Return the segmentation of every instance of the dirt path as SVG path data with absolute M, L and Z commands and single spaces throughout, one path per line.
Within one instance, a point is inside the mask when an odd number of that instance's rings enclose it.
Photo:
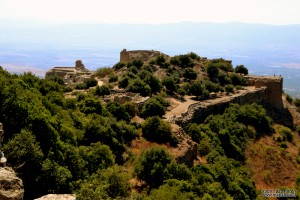
M 101 86 L 105 83 L 103 81 L 99 80 L 98 81 L 98 86 Z
M 176 102 L 178 105 L 171 110 L 166 112 L 165 116 L 163 116 L 167 119 L 170 119 L 168 118 L 175 116 L 173 115 L 180 116 L 182 115 L 180 114 L 186 112 L 189 106 L 194 103 L 199 102 L 194 100 L 193 99 L 192 101 L 191 96 L 186 96 L 184 97 L 185 101 L 186 102 L 180 102 L 174 99 L 173 101 L 177 101 Z

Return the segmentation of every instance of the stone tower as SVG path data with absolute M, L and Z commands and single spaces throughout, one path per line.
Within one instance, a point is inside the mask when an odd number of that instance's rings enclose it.
M 126 49 L 123 49 L 120 53 L 120 62 L 127 63 L 129 62 L 130 58 L 129 59 L 129 54 Z
M 81 60 L 77 60 L 75 63 L 75 69 L 78 71 L 86 71 L 86 69 L 84 65 Z

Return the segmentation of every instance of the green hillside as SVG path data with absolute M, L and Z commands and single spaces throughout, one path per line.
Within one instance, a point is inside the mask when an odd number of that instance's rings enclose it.
M 93 77 L 73 87 L 66 86 L 60 77 L 41 79 L 30 73 L 19 75 L 11 74 L 0 68 L 0 120 L 3 124 L 5 135 L 2 149 L 8 159 L 7 165 L 11 166 L 23 180 L 25 189 L 25 199 L 36 198 L 49 193 L 76 193 L 78 199 L 235 199 L 261 199 L 261 189 L 269 189 L 290 188 L 298 191 L 300 184 L 300 176 L 296 176 L 300 169 L 300 126 L 286 127 L 273 120 L 263 106 L 256 104 L 245 105 L 231 104 L 224 112 L 217 115 L 211 115 L 202 123 L 189 123 L 180 128 L 197 144 L 197 158 L 192 165 L 178 162 L 170 150 L 180 146 L 182 138 L 174 133 L 172 124 L 166 119 L 165 114 L 174 106 L 174 102 L 184 102 L 185 96 L 189 96 L 192 101 L 203 101 L 221 93 L 228 95 L 237 93 L 247 85 L 247 80 L 240 74 L 248 74 L 247 68 L 240 66 L 233 67 L 230 61 L 219 59 L 208 60 L 193 53 L 171 57 L 162 55 L 147 61 L 133 60 L 127 63 L 118 63 L 111 68 L 103 68 L 96 71 Z M 141 105 L 135 101 L 118 102 L 108 97 L 125 93 L 140 94 L 139 99 L 146 99 Z M 284 168 L 281 162 L 289 163 L 291 171 L 286 171 L 288 182 L 278 181 L 278 169 Z M 296 106 L 299 110 L 299 99 L 286 98 L 289 106 L 296 113 Z M 255 164 L 267 159 L 279 160 L 271 165 L 266 162 L 262 172 Z M 257 177 L 261 173 L 263 178 Z M 138 143 L 142 146 L 132 145 Z

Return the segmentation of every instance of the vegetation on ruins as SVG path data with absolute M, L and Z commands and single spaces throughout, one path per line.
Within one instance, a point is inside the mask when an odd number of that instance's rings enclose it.
M 78 199 L 236 199 L 256 199 L 259 195 L 250 170 L 246 166 L 247 160 L 245 151 L 248 143 L 257 141 L 265 136 L 271 136 L 284 149 L 297 139 L 291 127 L 279 126 L 274 127 L 273 121 L 262 106 L 257 104 L 245 105 L 231 104 L 224 112 L 217 115 L 211 115 L 202 123 L 187 123 L 182 127 L 184 131 L 196 144 L 197 154 L 202 159 L 192 165 L 184 164 L 170 153 L 180 144 L 182 138 L 172 132 L 174 126 L 165 120 L 164 116 L 172 104 L 166 97 L 182 101 L 182 96 L 190 95 L 202 100 L 210 98 L 212 93 L 224 92 L 233 93 L 247 83 L 241 74 L 247 74 L 248 70 L 242 65 L 233 68 L 231 62 L 221 59 L 207 60 L 193 53 L 171 57 L 160 55 L 148 62 L 133 60 L 127 63 L 118 63 L 112 68 L 104 68 L 96 71 L 95 77 L 107 80 L 100 86 L 96 86 L 98 82 L 92 77 L 76 87 L 85 91 L 73 92 L 73 98 L 66 98 L 63 93 L 68 90 L 59 77 L 41 79 L 28 72 L 21 75 L 11 74 L 0 68 L 0 120 L 3 124 L 5 133 L 3 149 L 8 159 L 8 165 L 12 166 L 24 182 L 26 199 L 32 199 L 50 193 L 76 193 Z M 133 102 L 115 102 L 106 98 L 116 90 L 138 93 L 148 100 L 140 104 Z M 290 100 L 299 109 L 300 99 Z M 296 186 L 299 192 L 299 176 Z M 140 145 L 141 149 L 135 150 Z M 296 127 L 299 133 L 300 128 Z

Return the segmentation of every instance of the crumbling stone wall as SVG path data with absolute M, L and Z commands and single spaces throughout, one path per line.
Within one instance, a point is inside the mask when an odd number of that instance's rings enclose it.
M 168 56 L 158 51 L 150 50 L 140 50 L 128 51 L 125 49 L 123 49 L 120 53 L 120 62 L 127 63 L 132 60 L 136 59 L 139 60 L 144 61 L 144 62 L 154 58 L 158 56 L 159 55 L 161 55 Z
M 202 123 L 209 115 L 214 114 L 218 114 L 223 113 L 226 108 L 232 103 L 236 103 L 241 105 L 253 103 L 263 103 L 265 99 L 266 89 L 266 87 L 262 87 L 257 89 L 253 91 L 249 91 L 240 95 L 229 97 L 220 102 L 207 102 L 203 101 L 195 103 L 189 106 L 187 112 L 181 114 L 181 117 L 176 117 L 171 119 L 173 122 L 181 126 L 191 122 L 198 123 Z
M 64 80 L 65 84 L 71 84 L 75 83 L 82 82 L 92 76 L 93 72 L 90 71 L 86 69 L 81 60 L 77 60 L 75 63 L 75 67 L 55 67 L 46 72 L 45 77 L 56 76 L 61 78 Z
M 269 104 L 274 107 L 280 110 L 281 109 L 283 109 L 282 95 L 283 91 L 283 78 L 278 76 L 245 76 L 245 77 L 248 81 L 248 85 L 255 86 L 255 88 L 256 88 L 266 87 L 265 99 L 265 103 Z
M 246 92 L 242 94 L 229 97 L 220 102 L 208 102 L 204 101 L 198 102 L 189 106 L 187 112 L 182 113 L 181 117 L 174 117 L 170 120 L 175 123 L 181 125 L 192 122 L 199 123 L 203 122 L 209 115 L 223 113 L 230 103 L 236 103 L 242 105 L 246 104 L 255 103 L 261 104 L 269 108 L 274 108 L 281 113 L 284 113 L 284 109 L 282 101 L 282 90 L 283 81 L 282 77 L 266 77 L 250 76 L 246 77 L 249 86 L 254 86 L 256 90 Z

